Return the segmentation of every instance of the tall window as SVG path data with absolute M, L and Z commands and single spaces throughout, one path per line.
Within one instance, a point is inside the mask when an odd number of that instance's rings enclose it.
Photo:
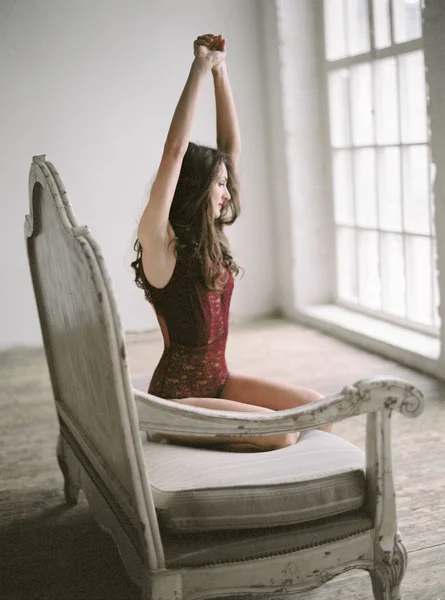
M 439 325 L 435 259 L 436 249 L 431 183 L 432 179 L 426 101 L 426 88 L 423 56 L 420 0 L 324 0 L 325 41 L 327 65 L 333 190 L 337 247 L 337 302 L 342 305 L 420 330 L 437 333 Z

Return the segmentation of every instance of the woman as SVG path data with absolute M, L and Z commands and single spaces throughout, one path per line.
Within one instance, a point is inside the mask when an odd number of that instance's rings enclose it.
M 137 258 L 132 264 L 136 274 L 136 283 L 144 289 L 147 298 L 153 305 L 164 337 L 165 349 L 151 381 L 149 393 L 186 404 L 218 410 L 262 412 L 292 408 L 321 398 L 321 394 L 306 388 L 289 386 L 228 371 L 225 358 L 230 300 L 233 288 L 233 278 L 240 270 L 233 259 L 223 226 L 232 224 L 240 213 L 236 167 L 241 145 L 237 116 L 226 67 L 226 41 L 221 35 L 206 34 L 197 38 L 194 43 L 194 61 L 171 123 L 159 169 L 151 191 L 150 198 L 139 224 L 136 244 Z M 214 79 L 217 121 L 217 150 L 188 142 L 200 92 L 206 78 L 211 71 Z M 207 439 L 176 435 L 173 440 L 196 445 L 222 444 L 227 450 L 253 449 L 266 450 L 292 445 L 298 439 L 294 433 L 267 437 Z

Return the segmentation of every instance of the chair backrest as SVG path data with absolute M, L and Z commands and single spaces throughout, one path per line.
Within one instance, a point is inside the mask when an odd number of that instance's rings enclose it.
M 94 460 L 105 476 L 102 480 L 121 498 L 125 498 L 139 523 L 147 524 L 147 510 L 154 513 L 153 504 L 147 481 L 135 403 L 126 362 L 126 348 L 115 301 L 110 282 L 100 250 L 86 228 L 77 225 L 65 188 L 54 166 L 43 156 L 34 157 L 30 172 L 30 213 L 25 222 L 28 256 L 46 353 L 58 415 L 61 423 Z

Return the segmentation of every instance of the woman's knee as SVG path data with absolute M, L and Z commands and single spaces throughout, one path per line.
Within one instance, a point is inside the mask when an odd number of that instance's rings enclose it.
M 300 433 L 289 433 L 270 436 L 260 437 L 230 438 L 220 437 L 215 440 L 211 438 L 204 439 L 194 438 L 195 441 L 203 445 L 209 445 L 216 443 L 230 445 L 233 449 L 237 448 L 241 449 L 245 446 L 249 446 L 253 449 L 257 449 L 261 451 L 275 450 L 293 445 L 298 439 Z M 252 404 L 246 404 L 236 401 L 219 398 L 185 398 L 176 401 L 188 405 L 225 411 L 267 413 L 272 413 L 276 411 L 269 408 Z M 182 441 L 187 438 L 181 436 Z M 175 436 L 178 441 L 180 436 Z M 187 439 L 192 440 L 193 438 L 189 437 Z
M 297 433 L 289 433 L 282 436 L 282 444 L 281 446 L 282 448 L 294 445 L 297 442 L 299 435 L 298 431 Z
M 312 389 L 308 388 L 303 388 L 301 392 L 301 395 L 305 403 L 308 403 L 313 402 L 322 399 L 324 396 L 318 392 Z

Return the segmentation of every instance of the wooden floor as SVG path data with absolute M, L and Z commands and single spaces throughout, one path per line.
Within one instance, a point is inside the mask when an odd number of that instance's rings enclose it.
M 0 600 L 135 600 L 139 598 L 138 590 L 128 579 L 112 542 L 96 525 L 84 500 L 76 508 L 67 508 L 63 502 L 61 477 L 54 454 L 57 435 L 57 423 L 44 356 L 41 350 L 18 350 L 0 352 Z M 426 395 L 426 409 L 420 417 L 412 420 L 396 415 L 393 421 L 393 457 L 398 506 L 399 527 L 409 554 L 408 570 L 402 585 L 403 600 L 445 600 L 445 453 L 441 451 L 445 435 L 445 384 L 327 337 L 320 333 L 280 321 L 262 321 L 243 327 L 232 327 L 227 352 L 229 366 L 232 370 L 314 388 L 324 394 L 333 393 L 361 378 L 382 374 L 402 377 L 416 384 Z M 373 600 L 368 574 L 354 571 L 337 578 L 321 588 L 298 596 L 303 600 Z M 133 373 L 153 371 L 162 350 L 162 341 L 157 333 L 129 337 L 128 347 L 130 367 Z M 337 425 L 336 432 L 363 448 L 364 444 L 364 418 L 354 418 Z

